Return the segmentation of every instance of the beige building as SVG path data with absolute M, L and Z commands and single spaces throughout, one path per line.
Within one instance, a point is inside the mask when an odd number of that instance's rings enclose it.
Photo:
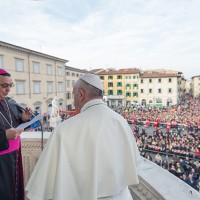
M 65 78 L 66 80 L 65 72 L 65 68 L 68 68 L 64 65 L 68 62 L 68 60 L 62 59 L 28 49 L 10 44 L 4 42 L 0 42 L 0 67 L 5 69 L 11 73 L 15 87 L 11 89 L 10 96 L 16 100 L 20 104 L 24 106 L 28 106 L 35 110 L 42 113 L 51 111 L 51 103 L 52 99 L 56 96 L 58 98 L 59 102 L 60 109 L 64 109 L 66 105 L 66 96 L 64 91 L 66 91 L 66 87 Z
M 192 79 L 192 93 L 193 97 L 196 97 L 200 95 L 200 75 L 196 75 L 198 76 L 193 76 Z
M 66 67 L 66 101 L 67 109 L 69 110 L 73 108 L 74 108 L 73 101 L 73 86 L 77 79 L 85 73 L 89 72 L 88 71 L 75 68 L 74 68 L 67 66 Z
M 185 93 L 188 94 L 192 94 L 192 81 L 191 80 L 187 80 L 185 86 Z
M 170 70 L 160 69 L 162 70 L 153 70 L 141 71 L 139 81 L 140 81 L 139 86 L 139 101 L 142 105 L 147 106 L 167 106 L 174 105 L 179 103 L 181 97 L 184 93 L 185 88 L 184 79 L 181 72 Z

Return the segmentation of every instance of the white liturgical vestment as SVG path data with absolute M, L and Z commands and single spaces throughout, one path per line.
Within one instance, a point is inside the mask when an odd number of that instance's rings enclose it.
M 130 185 L 134 185 L 139 183 L 136 167 L 141 159 L 137 147 L 131 128 L 123 117 L 111 109 L 100 99 L 96 99 L 88 102 L 82 108 L 80 113 L 68 119 L 55 128 L 43 150 L 26 187 L 28 192 L 27 197 L 31 200 L 47 200 L 51 199 L 56 200 L 97 200 L 98 198 L 107 197 L 118 194 L 125 188 Z

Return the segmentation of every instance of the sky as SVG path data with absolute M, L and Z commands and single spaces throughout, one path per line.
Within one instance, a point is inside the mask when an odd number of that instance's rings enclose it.
M 167 69 L 176 70 L 182 72 L 185 78 L 189 79 L 193 76 L 200 75 L 200 0 L 0 0 L 0 40 L 12 44 L 44 53 L 64 59 L 69 60 L 68 66 L 81 69 L 114 68 L 118 69 L 127 68 L 141 68 L 142 70 L 153 69 Z

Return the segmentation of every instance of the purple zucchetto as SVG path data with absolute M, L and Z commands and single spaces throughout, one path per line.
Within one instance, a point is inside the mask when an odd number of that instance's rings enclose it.
M 2 69 L 0 69 L 0 75 L 7 74 L 9 74 L 6 70 Z

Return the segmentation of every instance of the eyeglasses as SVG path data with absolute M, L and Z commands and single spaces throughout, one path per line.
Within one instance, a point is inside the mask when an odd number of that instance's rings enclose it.
M 12 84 L 3 83 L 1 85 L 0 83 L 0 87 L 4 89 L 7 89 L 9 86 L 11 88 L 15 86 L 15 84 L 11 83 Z

